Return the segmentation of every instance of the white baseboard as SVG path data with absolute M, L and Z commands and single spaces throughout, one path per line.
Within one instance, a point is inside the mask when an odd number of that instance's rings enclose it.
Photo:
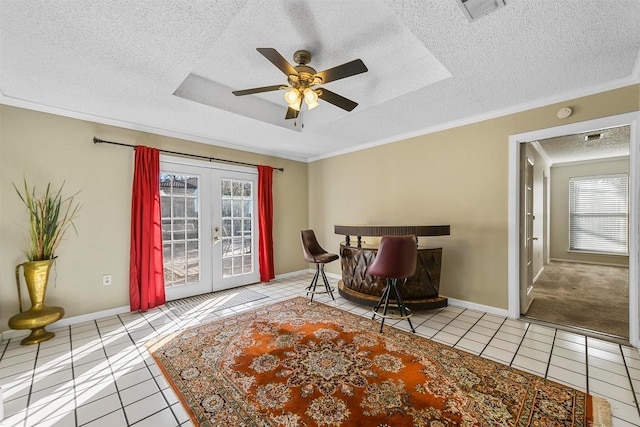
M 338 280 L 342 280 L 342 275 L 340 274 L 338 274 L 326 272 L 325 273 L 328 278 L 330 278 Z
M 307 273 L 315 274 L 316 270 L 315 268 L 310 268 L 307 270 L 300 270 L 295 272 L 289 273 L 287 273 L 283 275 L 278 275 L 277 278 L 282 278 Z M 329 278 L 337 280 L 341 280 L 342 279 L 342 275 L 340 274 L 325 272 L 325 275 Z
M 585 264 L 596 265 L 610 266 L 617 267 L 628 268 L 628 263 L 627 265 L 621 264 L 609 263 L 601 262 L 585 261 L 569 259 L 551 258 L 550 257 L 550 261 L 558 262 L 573 263 Z
M 47 326 L 48 329 L 55 329 L 102 318 L 130 312 L 130 306 L 124 306 L 115 308 L 73 317 L 64 318 Z M 0 331 L 0 340 L 6 340 L 25 337 L 31 332 L 28 330 L 17 330 L 9 329 L 4 331 Z M 279 279 L 290 277 L 306 273 L 313 270 L 300 270 L 278 275 L 275 277 Z M 341 275 L 331 275 L 327 272 L 327 276 L 341 278 Z
M 291 277 L 298 275 L 304 274 L 308 272 L 308 270 L 298 270 L 300 271 L 295 271 L 276 275 L 275 279 L 279 279 Z
M 120 307 L 101 311 L 62 319 L 47 326 L 48 329 L 51 330 L 76 324 L 99 319 L 116 315 L 130 312 L 130 307 L 127 306 Z M 29 330 L 17 330 L 9 329 L 1 332 L 1 338 L 4 340 L 26 337 L 30 332 Z
M 453 305 L 478 311 L 480 311 L 500 316 L 509 317 L 508 310 L 474 303 L 463 300 L 448 298 L 448 302 Z M 327 277 L 338 280 L 342 280 L 342 275 L 333 273 L 326 272 Z M 311 268 L 307 271 L 310 273 L 315 273 L 315 268 Z M 304 269 L 302 272 L 306 272 Z M 301 272 L 296 272 L 297 274 Z
M 449 305 L 453 305 L 464 308 L 470 309 L 500 316 L 509 317 L 509 313 L 507 309 L 500 309 L 495 307 L 489 306 L 452 298 L 447 297 Z

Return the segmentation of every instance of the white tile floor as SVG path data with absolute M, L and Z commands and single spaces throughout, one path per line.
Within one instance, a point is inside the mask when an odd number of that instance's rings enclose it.
M 3 391 L 5 417 L 0 426 L 134 426 L 138 427 L 191 426 L 191 421 L 148 353 L 144 343 L 153 337 L 262 305 L 303 294 L 311 276 L 306 274 L 248 287 L 270 297 L 228 309 L 201 314 L 189 320 L 179 318 L 164 306 L 142 313 L 131 313 L 101 319 L 55 330 L 56 338 L 38 345 L 21 346 L 18 339 L 0 343 L 0 385 Z M 612 405 L 613 426 L 640 426 L 638 403 L 640 396 L 640 354 L 632 348 L 556 329 L 453 306 L 442 309 L 418 312 L 412 317 L 417 334 L 554 380 L 608 399 Z M 370 309 L 350 303 L 336 294 L 337 301 L 332 303 L 343 309 L 365 316 L 370 316 Z M 399 321 L 394 326 L 408 331 L 407 321 Z M 331 301 L 327 294 L 315 297 L 322 302 Z

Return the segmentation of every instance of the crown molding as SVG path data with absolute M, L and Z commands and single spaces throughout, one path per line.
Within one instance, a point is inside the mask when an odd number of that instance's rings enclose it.
M 0 92 L 0 104 L 42 112 L 70 118 L 102 124 L 137 131 L 196 142 L 219 147 L 284 159 L 292 160 L 305 163 L 307 159 L 303 157 L 275 151 L 257 149 L 243 146 L 238 143 L 229 142 L 176 131 L 168 129 L 155 127 L 133 122 L 127 121 L 71 110 L 51 106 L 11 97 L 5 95 Z

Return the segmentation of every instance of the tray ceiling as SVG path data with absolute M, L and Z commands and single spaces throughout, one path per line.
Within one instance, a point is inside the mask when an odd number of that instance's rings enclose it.
M 473 120 L 639 82 L 640 2 L 629 0 L 610 2 L 604 8 L 601 0 L 512 0 L 495 12 L 470 23 L 455 0 L 330 1 L 268 0 L 175 1 L 159 0 L 148 2 L 81 0 L 68 2 L 0 0 L 0 102 L 203 142 L 304 161 L 392 141 Z M 286 105 L 281 91 L 235 98 L 229 91 L 285 83 L 285 75 L 255 50 L 258 46 L 276 48 L 291 64 L 294 51 L 307 48 L 312 54 L 311 66 L 320 71 L 360 57 L 370 71 L 327 84 L 327 88 L 359 103 L 350 114 L 323 101 L 318 108 L 302 114 L 303 129 L 284 120 Z

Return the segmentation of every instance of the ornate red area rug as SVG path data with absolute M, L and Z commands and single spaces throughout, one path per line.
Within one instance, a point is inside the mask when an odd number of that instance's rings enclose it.
M 605 400 L 516 369 L 396 329 L 386 328 L 383 334 L 378 333 L 379 323 L 323 304 L 308 305 L 306 298 L 298 297 L 163 337 L 147 344 L 148 348 L 195 423 L 201 426 L 337 426 L 381 427 L 404 426 L 610 426 L 610 408 Z

